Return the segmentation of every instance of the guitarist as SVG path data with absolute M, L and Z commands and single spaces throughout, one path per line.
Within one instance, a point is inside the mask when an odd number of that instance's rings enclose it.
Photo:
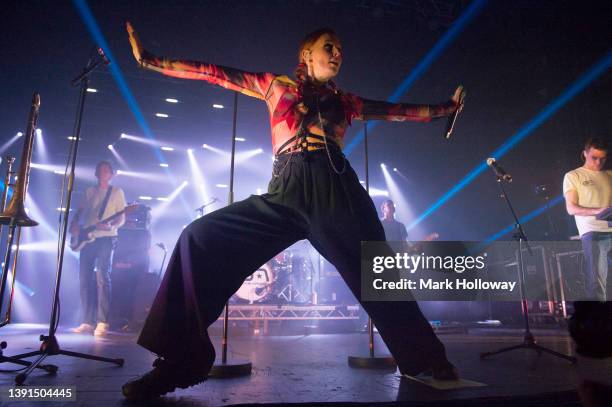
M 124 193 L 121 188 L 110 185 L 110 181 L 114 174 L 113 167 L 109 161 L 101 161 L 96 166 L 95 175 L 98 180 L 97 186 L 88 187 L 85 192 L 85 196 L 71 222 L 70 233 L 74 235 L 79 233 L 80 228 L 96 225 L 93 234 L 95 240 L 85 245 L 80 253 L 79 264 L 80 294 L 83 313 L 82 323 L 72 332 L 92 334 L 103 337 L 108 331 L 110 327 L 108 322 L 111 286 L 110 272 L 112 255 L 118 234 L 117 230 L 126 221 L 123 214 L 106 223 L 100 222 L 125 208 L 126 204 Z

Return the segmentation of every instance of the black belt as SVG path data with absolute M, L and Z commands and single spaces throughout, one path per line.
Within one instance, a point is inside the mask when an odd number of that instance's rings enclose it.
M 341 149 L 335 141 L 334 139 L 324 136 L 318 135 L 311 133 L 307 133 L 304 135 L 296 135 L 287 140 L 280 146 L 276 155 L 278 156 L 283 154 L 292 153 L 297 151 L 301 152 L 318 150 L 327 148 L 325 146 L 341 150 Z M 308 141 L 307 138 L 315 139 L 321 141 L 314 142 Z M 288 147 L 292 142 L 297 142 L 295 145 Z

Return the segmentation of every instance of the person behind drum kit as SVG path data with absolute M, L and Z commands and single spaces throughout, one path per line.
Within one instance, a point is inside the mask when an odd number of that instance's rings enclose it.
M 583 152 L 584 165 L 565 174 L 563 182 L 563 192 L 565 197 L 567 213 L 574 216 L 583 246 L 586 263 L 586 295 L 589 300 L 607 301 L 607 276 L 612 260 L 612 227 L 610 222 L 605 220 L 598 220 L 596 216 L 609 209 L 612 204 L 612 170 L 604 169 L 608 153 L 608 145 L 603 139 L 591 138 L 586 142 Z
M 396 211 L 394 202 L 390 199 L 386 199 L 381 205 L 381 209 L 383 216 L 381 220 L 381 223 L 384 229 L 387 242 L 388 241 L 405 241 L 408 236 L 405 225 L 395 219 L 395 213 Z
M 268 72 L 254 73 L 202 62 L 170 59 L 153 55 L 144 49 L 129 23 L 128 30 L 134 56 L 140 66 L 169 76 L 207 81 L 264 101 L 269 107 L 275 160 L 267 194 L 252 196 L 199 218 L 183 230 L 169 262 L 164 278 L 137 343 L 158 355 L 151 371 L 123 386 L 123 395 L 129 399 L 144 399 L 160 396 L 179 387 L 185 388 L 205 381 L 216 355 L 206 329 L 217 319 L 227 300 L 256 268 L 275 254 L 299 240 L 308 239 L 318 251 L 331 260 L 356 296 L 360 293 L 360 258 L 361 241 L 379 241 L 385 238 L 375 207 L 341 150 L 345 133 L 352 120 L 429 121 L 454 114 L 462 107 L 463 93 L 461 86 L 456 90 L 453 98 L 440 105 L 421 105 L 390 103 L 365 99 L 338 89 L 331 79 L 339 73 L 343 55 L 340 41 L 331 29 L 322 29 L 308 35 L 300 47 L 295 78 Z M 457 372 L 446 356 L 444 347 L 414 301 L 397 304 L 381 301 L 363 301 L 364 306 L 396 360 L 402 373 L 415 374 L 432 368 L 434 377 L 448 380 L 457 379 Z
M 96 166 L 95 175 L 98 180 L 97 186 L 88 187 L 78 209 L 71 222 L 70 233 L 75 236 L 82 228 L 95 225 L 93 236 L 95 240 L 85 245 L 80 252 L 79 263 L 80 296 L 83 315 L 82 323 L 72 331 L 76 333 L 92 333 L 96 336 L 103 336 L 109 331 L 109 313 L 111 286 L 110 272 L 111 266 L 111 260 L 119 229 L 125 221 L 123 213 L 107 223 L 99 222 L 125 209 L 126 203 L 123 190 L 119 187 L 111 186 L 110 181 L 114 173 L 111 163 L 107 161 L 100 161 Z

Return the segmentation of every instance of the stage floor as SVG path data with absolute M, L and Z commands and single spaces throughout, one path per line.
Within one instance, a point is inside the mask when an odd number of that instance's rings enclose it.
M 582 377 L 612 380 L 612 360 L 596 360 L 580 357 L 577 366 L 546 354 L 539 356 L 534 351 L 518 350 L 483 361 L 479 359 L 480 352 L 518 343 L 522 340 L 522 331 L 509 329 L 472 329 L 468 333 L 439 335 L 447 347 L 448 356 L 458 368 L 462 377 L 484 383 L 486 387 L 440 391 L 401 377 L 395 372 L 353 369 L 347 365 L 347 356 L 367 352 L 367 335 L 362 333 L 328 334 L 315 334 L 299 336 L 263 336 L 237 335 L 230 340 L 229 352 L 232 357 L 250 360 L 253 364 L 252 376 L 231 379 L 211 379 L 201 385 L 172 393 L 163 399 L 162 405 L 212 406 L 253 403 L 360 402 L 370 405 L 375 402 L 406 405 L 439 404 L 443 400 L 489 399 L 503 400 L 516 406 L 526 404 L 513 397 L 549 394 L 544 399 L 555 401 L 549 405 L 574 405 L 577 398 L 575 390 Z M 46 362 L 60 367 L 56 375 L 34 372 L 25 383 L 29 386 L 77 386 L 77 405 L 125 405 L 120 390 L 122 383 L 148 370 L 155 356 L 135 345 L 135 335 L 117 334 L 101 339 L 60 330 L 58 340 L 63 349 L 125 359 L 125 366 L 118 367 L 105 363 L 60 356 L 49 357 Z M 38 335 L 47 331 L 43 325 L 14 324 L 0 329 L 0 340 L 8 342 L 8 348 L 3 351 L 8 356 L 38 349 Z M 573 354 L 572 340 L 561 330 L 534 330 L 539 343 L 558 351 Z M 0 386 L 13 385 L 15 373 L 0 373 Z M 24 402 L 2 403 L 2 405 L 25 406 Z M 5 363 L 1 369 L 14 369 L 16 365 Z M 215 346 L 219 349 L 219 336 L 214 336 Z

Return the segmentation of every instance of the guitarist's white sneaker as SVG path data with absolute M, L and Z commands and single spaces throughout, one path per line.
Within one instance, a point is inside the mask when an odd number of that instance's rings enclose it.
M 83 323 L 77 327 L 70 330 L 74 333 L 87 334 L 91 334 L 94 332 L 94 328 L 91 324 Z
M 99 322 L 96 327 L 93 333 L 95 337 L 96 336 L 102 336 L 106 335 L 109 331 L 110 329 L 110 325 L 107 323 Z

